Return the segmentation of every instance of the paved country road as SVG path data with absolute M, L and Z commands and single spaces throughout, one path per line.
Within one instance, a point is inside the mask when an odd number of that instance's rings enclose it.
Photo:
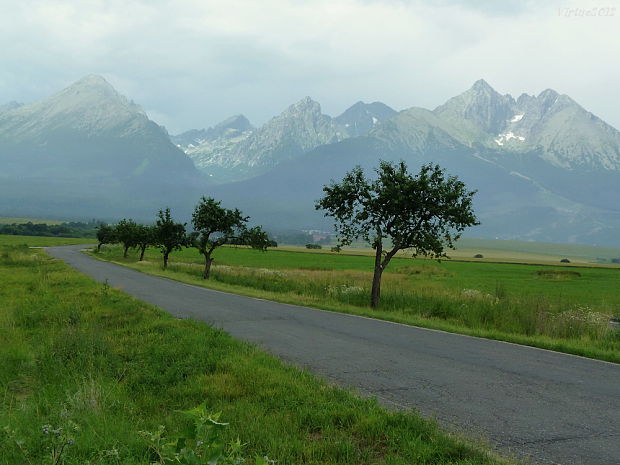
M 214 291 L 144 274 L 124 267 L 96 260 L 80 252 L 81 246 L 47 248 L 48 252 L 96 280 L 110 284 L 139 299 L 159 307 L 177 317 L 199 320 L 224 329 L 235 337 L 253 342 L 285 360 L 308 369 L 340 385 L 353 387 L 363 393 L 375 396 L 386 405 L 403 409 L 415 408 L 426 416 L 434 417 L 445 427 L 465 432 L 469 437 L 484 438 L 504 453 L 528 458 L 534 463 L 573 465 L 620 465 L 620 365 L 489 340 L 475 338 L 245 297 Z

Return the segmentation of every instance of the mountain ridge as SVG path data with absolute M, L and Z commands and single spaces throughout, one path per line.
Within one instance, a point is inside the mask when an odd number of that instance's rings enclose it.
M 197 167 L 209 175 L 216 182 L 234 182 L 263 174 L 281 163 L 300 156 L 308 151 L 320 146 L 363 134 L 384 120 L 395 114 L 395 110 L 379 102 L 368 104 L 359 101 L 335 119 L 322 113 L 320 104 L 309 97 L 305 97 L 286 108 L 283 112 L 267 121 L 264 125 L 229 137 L 208 138 L 205 133 L 191 132 L 192 137 L 198 134 L 205 136 L 202 140 L 197 140 L 198 144 L 181 146 Z M 187 132 L 177 136 L 173 136 L 173 140 L 180 141 Z

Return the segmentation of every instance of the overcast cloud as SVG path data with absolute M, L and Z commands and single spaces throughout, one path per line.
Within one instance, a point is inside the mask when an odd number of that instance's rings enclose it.
M 307 94 L 321 103 L 324 112 L 335 116 L 357 101 L 382 101 L 398 110 L 413 106 L 434 107 L 471 86 L 481 76 L 502 94 L 538 93 L 549 87 L 571 96 L 583 106 L 620 129 L 620 59 L 620 1 L 548 1 L 542 6 L 533 2 L 453 1 L 424 2 L 389 0 L 186 0 L 130 0 L 18 1 L 0 0 L 0 104 L 12 100 L 28 102 L 47 96 L 89 73 L 101 74 L 121 92 L 143 106 L 152 119 L 166 126 L 172 133 L 209 126 L 232 114 L 243 113 L 255 124 L 260 124 Z

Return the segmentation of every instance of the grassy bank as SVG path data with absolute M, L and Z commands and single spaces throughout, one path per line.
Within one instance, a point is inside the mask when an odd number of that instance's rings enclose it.
M 243 248 L 220 248 L 216 252 L 212 279 L 206 282 L 201 279 L 202 256 L 190 248 L 174 254 L 170 268 L 166 272 L 161 269 L 161 257 L 157 250 L 148 251 L 145 262 L 138 262 L 135 254 L 124 260 L 119 248 L 109 246 L 97 255 L 101 258 L 114 261 L 145 272 L 164 276 L 190 283 L 251 296 L 345 312 L 438 329 L 519 343 L 620 363 L 620 332 L 608 331 L 608 319 L 620 316 L 620 268 L 591 268 L 492 263 L 416 260 L 409 258 L 395 258 L 384 275 L 381 310 L 373 311 L 368 307 L 373 257 L 348 255 L 271 250 L 265 253 Z
M 66 464 L 146 464 L 155 459 L 140 431 L 156 432 L 163 424 L 170 435 L 186 431 L 187 421 L 177 411 L 205 403 L 210 412 L 222 412 L 221 420 L 231 423 L 222 434 L 225 441 L 241 440 L 247 464 L 255 463 L 253 457 L 267 455 L 279 464 L 497 464 L 486 453 L 440 432 L 434 424 L 409 413 L 389 413 L 371 400 L 360 399 L 320 381 L 305 372 L 284 365 L 276 359 L 203 324 L 179 320 L 82 275 L 38 250 L 15 246 L 0 246 L 0 360 L 0 465 L 53 463 L 50 438 L 71 436 L 72 443 L 67 445 L 60 462 Z

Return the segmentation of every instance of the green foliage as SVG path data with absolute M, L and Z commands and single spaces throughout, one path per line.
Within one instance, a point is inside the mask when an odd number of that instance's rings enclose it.
M 309 243 L 305 245 L 306 249 L 322 249 L 322 246 L 319 244 L 313 243 Z
M 97 229 L 96 238 L 97 236 L 98 244 L 97 250 L 100 250 L 102 245 L 109 244 L 117 243 L 118 241 L 116 232 L 116 228 L 112 226 L 104 224 L 101 224 Z
M 114 237 L 116 241 L 122 244 L 124 248 L 124 256 L 126 257 L 129 249 L 134 248 L 138 245 L 137 238 L 138 224 L 131 219 L 124 219 L 117 223 L 114 229 Z
M 325 195 L 316 202 L 316 209 L 326 210 L 324 215 L 334 217 L 340 245 L 348 245 L 360 238 L 371 244 L 376 251 L 375 268 L 371 304 L 374 309 L 379 302 L 381 274 L 397 252 L 403 249 L 411 249 L 413 254 L 437 258 L 445 257 L 444 247 L 452 248 L 466 227 L 478 224 L 472 205 L 473 191 L 468 191 L 464 183 L 453 176 L 449 176 L 437 165 L 423 165 L 417 175 L 410 174 L 404 161 L 397 164 L 381 161 L 375 180 L 368 180 L 360 166 L 347 173 L 341 183 L 334 183 L 323 188 Z M 392 249 L 384 253 L 386 238 L 392 243 Z
M 237 465 L 243 463 L 248 463 L 241 453 L 243 446 L 238 438 L 227 445 L 222 437 L 222 432 L 229 424 L 220 422 L 221 413 L 210 414 L 204 403 L 189 410 L 180 411 L 190 422 L 184 432 L 171 438 L 166 437 L 166 430 L 164 426 L 160 426 L 156 432 L 141 431 L 141 434 L 148 442 L 155 459 L 151 464 L 212 465 Z M 268 465 L 270 461 L 266 458 L 256 456 L 255 465 Z
M 167 268 L 169 255 L 173 250 L 181 250 L 182 247 L 187 245 L 188 240 L 186 236 L 185 224 L 176 222 L 171 218 L 170 208 L 164 210 L 160 210 L 156 222 L 153 232 L 153 242 L 155 246 L 159 247 L 163 257 L 163 262 L 164 268 Z
M 136 245 L 140 250 L 140 262 L 144 259 L 145 252 L 148 247 L 156 244 L 157 241 L 156 236 L 156 231 L 155 226 L 144 225 L 142 224 L 138 224 L 135 230 L 135 239 Z
M 209 278 L 212 260 L 211 255 L 216 248 L 226 244 L 249 245 L 252 249 L 264 250 L 272 244 L 267 234 L 259 226 L 248 229 L 246 225 L 249 219 L 243 216 L 240 210 L 236 209 L 232 210 L 222 207 L 220 202 L 212 198 L 203 197 L 195 208 L 192 218 L 192 223 L 195 231 L 190 235 L 190 242 L 205 257 L 205 267 L 203 273 L 203 279 Z
M 360 237 L 377 249 L 386 238 L 390 239 L 394 250 L 411 249 L 415 255 L 434 257 L 444 257 L 444 247 L 451 247 L 466 227 L 478 224 L 472 208 L 473 191 L 467 191 L 465 184 L 453 176 L 449 176 L 437 165 L 423 165 L 416 176 L 408 173 L 406 164 L 402 161 L 397 164 L 382 161 L 377 171 L 378 179 L 368 180 L 361 167 L 356 167 L 344 177 L 343 182 L 324 187 L 325 196 L 316 202 L 316 208 L 326 211 L 326 216 L 333 216 L 341 245 L 348 245 Z
M 55 427 L 48 424 L 41 426 L 41 435 L 39 443 L 40 447 L 46 452 L 46 458 L 45 463 L 52 465 L 57 465 L 65 463 L 66 452 L 74 443 L 73 433 L 79 432 L 79 426 L 71 421 L 72 433 L 69 433 L 61 427 Z M 18 447 L 20 451 L 27 463 L 31 463 L 30 460 L 31 452 L 27 447 L 24 440 L 18 436 L 17 432 L 5 425 L 3 432 L 9 443 L 13 444 Z
M 35 223 L 30 221 L 23 223 L 0 224 L 0 235 L 46 236 L 47 237 L 81 237 L 94 238 L 97 230 L 101 223 L 97 221 L 85 222 L 65 222 L 57 224 Z

